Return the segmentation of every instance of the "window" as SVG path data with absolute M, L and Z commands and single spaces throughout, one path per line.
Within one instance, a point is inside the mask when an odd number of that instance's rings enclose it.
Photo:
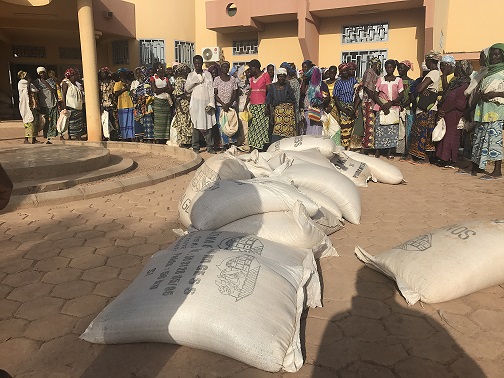
M 124 65 L 129 64 L 129 52 L 128 41 L 126 40 L 121 40 L 119 41 L 113 41 L 112 44 L 112 54 L 113 64 L 116 65 Z
M 356 76 L 360 78 L 368 67 L 368 63 L 371 58 L 376 57 L 381 59 L 382 63 L 386 60 L 388 55 L 387 50 L 371 50 L 367 51 L 346 51 L 342 52 L 342 62 L 353 62 L 357 64 L 357 69 Z
M 233 41 L 233 55 L 243 55 L 258 54 L 258 40 L 251 40 L 247 41 Z
M 14 57 L 19 58 L 46 58 L 46 54 L 45 47 L 39 46 L 29 46 L 13 45 L 12 48 L 12 52 Z
M 165 44 L 164 40 L 151 39 L 147 40 L 140 40 L 140 66 L 152 66 L 156 62 L 165 62 Z
M 357 25 L 351 26 L 344 26 L 342 33 L 342 43 L 345 44 L 355 43 L 370 42 L 383 42 L 388 40 L 389 23 L 380 23 L 378 24 Z
M 192 67 L 192 60 L 195 54 L 195 44 L 192 42 L 179 41 L 175 40 L 175 61 L 179 63 L 184 63 Z
M 80 48 L 76 48 L 60 47 L 59 50 L 59 55 L 60 59 L 66 59 L 79 60 L 82 58 L 81 55 L 81 50 Z

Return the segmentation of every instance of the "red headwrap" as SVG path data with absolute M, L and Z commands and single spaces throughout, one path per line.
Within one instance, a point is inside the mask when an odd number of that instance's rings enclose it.
M 413 63 L 408 60 L 404 60 L 400 62 L 400 64 L 404 64 L 406 66 L 412 71 L 414 70 L 413 67 Z
M 70 78 L 71 76 L 75 75 L 75 70 L 72 68 L 70 68 L 66 70 L 64 74 L 66 78 Z
M 338 66 L 338 70 L 341 74 L 341 72 L 347 70 L 351 67 L 350 64 L 352 63 L 343 63 Z

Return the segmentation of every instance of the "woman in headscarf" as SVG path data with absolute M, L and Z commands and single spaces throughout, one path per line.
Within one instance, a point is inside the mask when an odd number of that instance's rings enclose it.
M 341 145 L 347 149 L 350 147 L 350 141 L 356 113 L 354 106 L 354 95 L 356 86 L 358 83 L 356 77 L 350 76 L 351 66 L 347 63 L 342 63 L 338 68 L 340 75 L 340 79 L 335 83 L 333 94 L 334 101 L 339 113 L 339 122 L 341 129 Z
M 438 103 L 438 119 L 444 118 L 446 125 L 446 132 L 443 138 L 436 146 L 436 156 L 438 160 L 436 164 L 443 167 L 454 167 L 457 160 L 462 130 L 456 128 L 467 106 L 467 99 L 464 94 L 470 82 L 470 76 L 472 72 L 472 66 L 467 60 L 457 61 L 454 72 L 455 76 L 444 90 L 442 98 Z
M 296 136 L 297 126 L 296 128 L 295 106 L 296 99 L 291 86 L 287 81 L 287 71 L 284 67 L 277 70 L 277 82 L 270 85 L 267 95 L 266 101 L 267 109 L 266 107 L 267 114 L 273 114 L 273 129 L 271 143 L 273 143 L 283 138 Z
M 285 69 L 287 73 L 287 81 L 292 89 L 296 100 L 294 104 L 296 121 L 296 130 L 301 120 L 301 115 L 300 111 L 299 106 L 301 95 L 301 85 L 296 73 L 296 69 L 291 66 L 288 62 L 283 62 L 280 67 Z
M 404 60 L 399 63 L 397 68 L 400 78 L 402 79 L 404 91 L 400 103 L 401 109 L 399 123 L 399 138 L 396 152 L 402 155 L 401 160 L 405 159 L 408 153 L 408 149 L 410 140 L 410 133 L 414 118 L 411 105 L 411 95 L 410 88 L 413 81 L 412 79 L 408 77 L 408 72 L 413 70 L 413 64 L 408 60 Z
M 34 84 L 31 81 L 30 75 L 24 71 L 19 71 L 17 75 L 19 79 L 18 85 L 19 99 L 19 109 L 24 124 L 25 132 L 25 138 L 24 143 L 27 144 L 43 143 L 36 140 L 36 137 L 38 133 L 38 127 L 36 121 L 38 117 L 37 106 L 37 101 L 35 101 L 38 91 Z
M 37 70 L 38 77 L 34 84 L 38 90 L 38 98 L 40 107 L 39 108 L 40 114 L 44 116 L 44 125 L 39 125 L 39 128 L 43 128 L 44 135 L 47 139 L 47 144 L 52 144 L 51 139 L 57 136 L 58 132 L 56 126 L 58 117 L 57 100 L 57 89 L 55 81 L 53 79 L 49 78 L 45 67 L 38 67 Z
M 307 87 L 304 101 L 305 117 L 307 126 L 306 131 L 306 135 L 322 135 L 323 127 L 321 117 L 324 110 L 329 105 L 330 99 L 329 91 L 327 85 L 322 80 L 322 73 L 319 67 L 313 65 L 305 74 L 305 78 L 309 80 L 309 83 Z
M 267 66 L 266 71 L 270 77 L 271 81 L 271 83 L 275 83 L 278 79 L 277 78 L 277 70 L 275 65 L 271 63 Z
M 375 147 L 376 151 L 375 156 L 377 159 L 383 153 L 389 160 L 394 158 L 392 152 L 397 146 L 399 131 L 399 114 L 400 108 L 399 104 L 402 96 L 403 88 L 402 78 L 393 75 L 398 63 L 394 60 L 390 59 L 385 62 L 385 66 L 386 76 L 379 77 L 376 85 L 377 101 L 374 108 L 378 113 L 375 126 Z
M 441 60 L 439 66 L 441 74 L 441 85 L 438 92 L 442 92 L 447 89 L 450 82 L 454 77 L 455 64 L 456 64 L 455 58 L 451 55 L 444 55 Z
M 208 68 L 208 72 L 211 74 L 212 78 L 213 79 L 214 79 L 219 76 L 221 72 L 221 68 L 219 64 L 218 63 L 214 63 Z
M 249 76 L 250 74 L 248 65 L 244 65 L 239 67 L 236 74 L 238 81 L 238 88 L 239 98 L 237 111 L 240 113 L 247 109 L 245 107 L 250 93 Z M 239 147 L 239 149 L 248 151 L 249 146 L 248 143 L 248 121 L 244 120 L 239 116 L 238 144 L 239 146 L 243 146 L 245 148 Z
M 133 114 L 134 106 L 130 96 L 130 89 L 131 83 L 126 77 L 128 70 L 125 68 L 118 69 L 119 81 L 114 84 L 114 92 L 117 98 L 118 106 L 118 117 L 122 140 L 132 142 L 135 136 L 134 127 L 134 116 Z
M 249 81 L 251 90 L 246 105 L 246 109 L 249 102 L 250 104 L 249 109 L 252 116 L 248 129 L 248 134 L 249 146 L 260 151 L 264 150 L 267 146 L 269 142 L 269 118 L 266 114 L 266 96 L 267 86 L 272 83 L 269 74 L 261 71 L 261 64 L 256 58 L 248 63 L 251 77 Z
M 417 107 L 415 120 L 412 126 L 410 141 L 410 155 L 417 159 L 411 163 L 422 163 L 429 162 L 435 149 L 434 143 L 432 141 L 432 132 L 436 125 L 436 112 L 432 109 L 436 102 L 440 83 L 440 73 L 438 69 L 438 63 L 441 58 L 441 53 L 434 51 L 430 51 L 425 58 L 426 67 L 430 70 L 416 89 L 418 94 L 417 101 Z
M 154 139 L 154 125 L 152 116 L 153 114 L 152 104 L 154 95 L 150 83 L 150 79 L 147 75 L 147 71 L 145 67 L 138 67 L 134 70 L 135 78 L 131 85 L 131 95 L 134 106 L 135 132 L 135 139 L 142 142 L 153 143 Z
M 112 77 L 111 72 L 108 67 L 104 67 L 99 70 L 98 76 L 99 86 L 100 103 L 102 112 L 107 112 L 109 119 L 109 125 L 112 125 L 114 129 L 108 131 L 111 132 L 110 139 L 114 140 L 118 138 L 118 122 L 115 116 L 117 109 L 117 99 L 114 93 L 114 87 L 115 83 Z
M 377 57 L 370 58 L 368 69 L 364 72 L 361 85 L 363 90 L 362 97 L 362 112 L 364 132 L 363 134 L 362 145 L 363 153 L 366 150 L 375 148 L 374 143 L 374 131 L 376 118 L 374 108 L 375 104 L 374 100 L 375 96 L 374 92 L 378 78 L 382 70 L 382 65 L 381 60 Z
M 237 97 L 237 92 L 238 88 L 237 79 L 233 76 L 229 76 L 230 64 L 227 60 L 221 63 L 221 68 L 220 75 L 214 79 L 213 83 L 214 91 L 216 98 L 217 111 L 216 114 L 217 121 L 219 121 L 221 112 L 223 111 L 227 113 L 232 109 L 234 110 Z M 225 134 L 220 123 L 218 125 L 223 148 L 228 149 L 231 144 L 236 144 L 236 134 L 232 136 L 229 136 Z
M 185 64 L 177 64 L 174 69 L 175 79 L 173 94 L 175 98 L 175 113 L 173 123 L 173 127 L 176 128 L 178 141 L 181 147 L 186 148 L 190 148 L 192 143 L 193 126 L 189 112 L 190 99 L 190 95 L 185 92 L 185 85 L 187 77 L 191 70 L 189 66 Z
M 479 92 L 479 99 L 477 103 L 474 116 L 474 121 L 478 123 L 475 129 L 473 146 L 471 159 L 473 164 L 472 169 L 472 174 L 476 176 L 478 169 L 484 169 L 489 161 L 494 161 L 494 168 L 492 172 L 481 177 L 481 179 L 488 180 L 493 180 L 502 178 L 501 166 L 503 151 L 503 143 L 502 132 L 504 125 L 504 43 L 498 43 L 491 46 L 487 60 L 488 71 L 480 83 Z
M 69 139 L 75 138 L 80 141 L 83 130 L 83 94 L 79 87 L 76 84 L 77 75 L 75 69 L 70 68 L 65 71 L 65 78 L 61 83 L 63 100 L 62 103 L 62 112 L 69 113 L 69 120 L 68 129 Z
M 154 115 L 154 135 L 155 143 L 160 144 L 165 144 L 170 139 L 171 113 L 171 109 L 173 102 L 171 95 L 173 88 L 169 81 L 169 79 L 165 73 L 165 68 L 163 64 L 157 61 L 153 66 L 155 73 L 150 79 L 151 87 L 154 97 L 153 107 Z

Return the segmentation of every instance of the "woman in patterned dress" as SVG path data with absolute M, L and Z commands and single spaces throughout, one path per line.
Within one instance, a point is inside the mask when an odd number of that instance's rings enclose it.
M 334 101 L 339 113 L 339 121 L 341 129 L 341 145 L 347 149 L 350 147 L 350 140 L 355 119 L 354 97 L 355 87 L 358 82 L 356 78 L 350 75 L 350 70 L 352 66 L 347 63 L 343 63 L 338 68 L 340 74 L 340 78 L 336 83 L 334 87 L 333 96 Z
M 177 136 L 180 146 L 184 148 L 190 148 L 192 143 L 193 126 L 189 112 L 190 99 L 190 95 L 185 92 L 185 85 L 188 74 L 191 70 L 189 66 L 185 64 L 177 64 L 174 69 L 175 77 L 175 81 L 173 94 L 175 98 L 175 112 L 173 126 L 177 131 Z
M 216 116 L 218 122 L 222 111 L 227 113 L 232 109 L 234 110 L 237 97 L 238 85 L 238 81 L 235 77 L 228 74 L 230 69 L 230 63 L 224 60 L 221 64 L 219 76 L 215 77 L 213 83 L 216 99 L 216 106 L 217 104 Z M 232 145 L 236 144 L 237 140 L 236 135 L 229 136 L 224 133 L 220 124 L 218 126 L 223 149 L 228 149 Z

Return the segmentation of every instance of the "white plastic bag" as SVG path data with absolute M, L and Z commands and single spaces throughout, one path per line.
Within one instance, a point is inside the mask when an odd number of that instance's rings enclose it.
M 323 122 L 324 129 L 323 130 L 323 135 L 332 138 L 341 128 L 337 120 L 329 113 Z
M 110 134 L 109 129 L 110 128 L 109 123 L 109 115 L 108 111 L 104 110 L 101 115 L 101 121 L 103 137 L 108 139 L 110 138 Z
M 438 142 L 442 140 L 443 139 L 446 132 L 446 123 L 444 119 L 445 118 L 440 118 L 432 132 L 432 141 L 434 142 Z
M 383 273 L 396 281 L 400 291 L 410 305 L 420 301 L 427 303 L 436 303 L 452 300 L 488 287 L 504 283 L 504 220 L 497 221 L 475 221 L 447 226 L 419 236 L 376 256 L 371 256 L 358 246 L 355 251 L 357 257 L 370 267 Z
M 238 118 L 235 110 L 231 108 L 226 112 L 221 108 L 219 119 L 219 124 L 223 133 L 230 137 L 236 134 L 238 130 Z
M 59 134 L 62 135 L 66 132 L 67 132 L 71 111 L 67 110 L 64 110 L 60 112 L 59 118 L 58 118 L 56 127 Z

